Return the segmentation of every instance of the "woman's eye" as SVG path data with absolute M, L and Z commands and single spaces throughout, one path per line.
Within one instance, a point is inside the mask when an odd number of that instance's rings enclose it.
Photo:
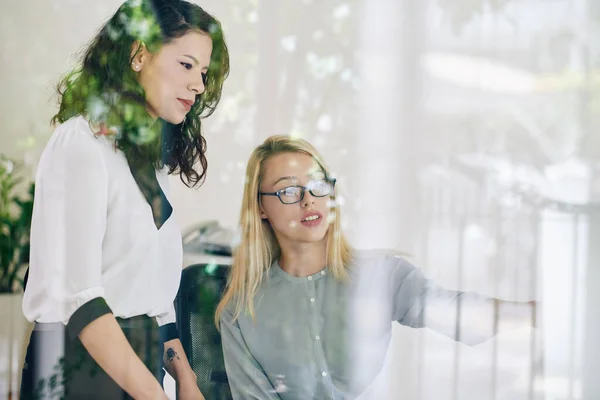
M 187 70 L 191 70 L 193 68 L 192 64 L 183 62 L 179 63 L 187 69 Z

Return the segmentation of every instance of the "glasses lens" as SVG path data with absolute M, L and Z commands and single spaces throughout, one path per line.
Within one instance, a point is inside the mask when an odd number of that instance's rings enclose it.
M 311 182 L 309 189 L 311 190 L 311 192 L 314 196 L 321 197 L 328 195 L 332 192 L 333 186 L 332 182 L 327 180 L 317 180 L 319 181 L 315 181 Z
M 294 203 L 300 201 L 300 200 L 302 196 L 302 187 L 292 186 L 283 189 L 279 192 L 279 196 L 282 202 L 287 204 Z

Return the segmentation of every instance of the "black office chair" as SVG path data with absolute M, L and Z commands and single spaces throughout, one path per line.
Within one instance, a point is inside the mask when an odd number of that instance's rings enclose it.
M 177 317 L 177 323 L 181 341 L 192 368 L 197 376 L 197 382 L 200 389 L 207 399 L 222 400 L 232 399 L 224 364 L 220 335 L 214 323 L 214 312 L 224 290 L 226 283 L 229 265 L 195 264 L 183 269 L 180 288 L 175 302 Z

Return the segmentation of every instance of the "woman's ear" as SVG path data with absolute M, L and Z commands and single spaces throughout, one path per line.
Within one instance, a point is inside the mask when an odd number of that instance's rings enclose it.
M 139 41 L 135 41 L 132 43 L 130 56 L 131 64 L 131 68 L 136 72 L 140 72 L 143 67 L 145 63 L 147 63 L 150 58 L 150 54 L 146 47 L 144 43 Z
M 265 213 L 264 209 L 262 205 L 260 205 L 260 210 L 259 214 L 261 218 L 261 219 L 266 220 L 264 219 L 268 219 L 266 212 Z

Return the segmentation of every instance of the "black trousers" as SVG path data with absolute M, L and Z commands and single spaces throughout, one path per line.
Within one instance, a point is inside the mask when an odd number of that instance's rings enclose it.
M 76 400 L 132 399 L 129 395 L 124 391 L 102 370 L 85 349 L 78 338 L 71 341 L 62 323 L 52 324 L 36 323 L 30 339 L 23 368 L 20 398 L 24 400 L 55 399 Z M 162 385 L 164 374 L 162 367 L 162 344 L 159 339 L 159 330 L 154 318 L 140 316 L 127 319 L 116 318 L 133 349 Z

